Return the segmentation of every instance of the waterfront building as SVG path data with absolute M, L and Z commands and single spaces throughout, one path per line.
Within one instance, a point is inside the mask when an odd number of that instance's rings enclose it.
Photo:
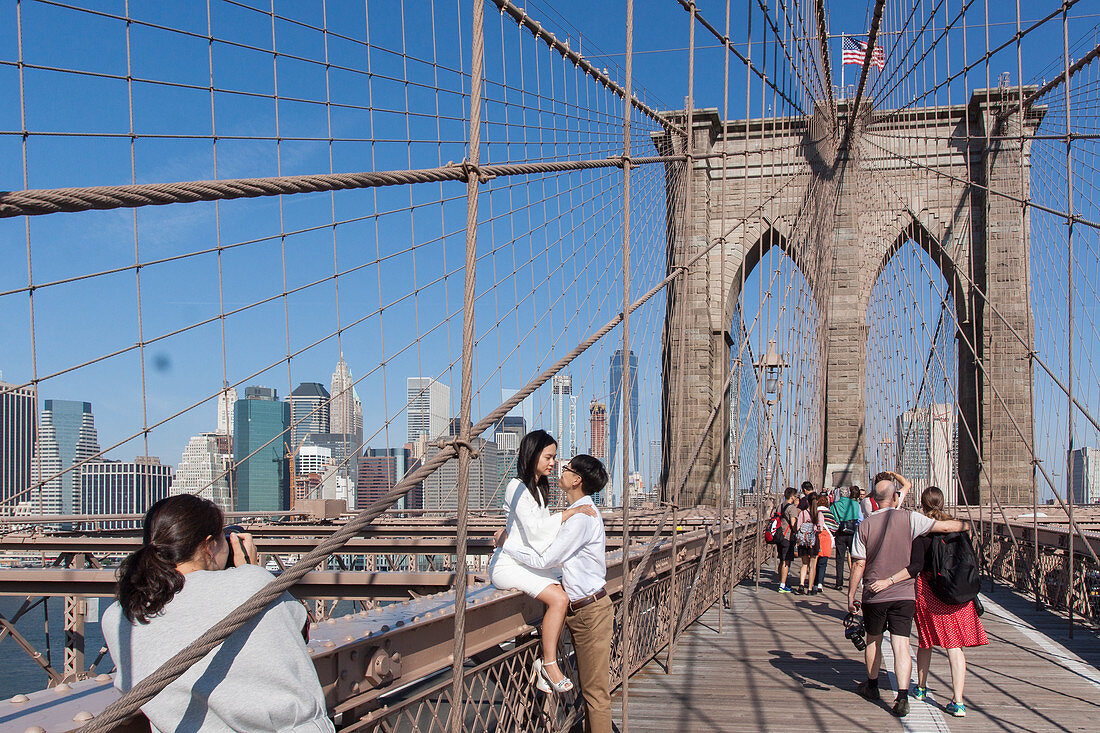
M 37 394 L 34 386 L 20 386 L 6 383 L 0 378 L 0 514 L 11 512 L 13 503 L 30 498 L 27 491 L 31 484 L 31 469 L 37 430 Z
M 203 433 L 191 438 L 186 446 L 172 482 L 171 494 L 191 493 L 203 496 L 210 499 L 224 511 L 235 511 L 235 502 L 231 491 L 232 471 L 232 459 L 231 442 L 228 435 L 215 433 Z
M 607 409 L 606 404 L 593 398 L 590 403 L 589 428 L 590 445 L 589 453 L 606 464 L 608 457 L 607 451 L 608 447 L 608 424 Z
M 354 485 L 358 465 L 356 459 L 360 451 L 361 444 L 354 434 L 334 433 L 311 433 L 304 438 L 302 445 L 302 451 L 307 447 L 323 448 L 329 451 L 334 466 L 339 475 L 349 479 Z
M 331 404 L 330 409 L 330 429 L 332 433 L 351 435 L 356 449 L 363 443 L 363 420 L 362 405 L 354 386 L 354 380 L 351 372 L 341 353 L 330 383 Z
M 621 440 L 623 402 L 622 395 L 624 358 L 620 348 L 612 355 L 609 377 L 610 398 L 611 402 L 608 430 L 609 436 L 606 466 L 611 478 L 612 505 L 620 505 L 623 492 L 623 478 L 622 473 L 623 455 L 618 451 L 625 450 Z M 631 473 L 639 468 L 639 441 L 637 428 L 639 407 L 637 356 L 630 350 L 627 362 L 629 369 L 626 408 L 629 412 L 629 450 Z
M 289 454 L 291 411 L 290 403 L 278 401 L 276 392 L 273 388 L 249 387 L 246 391 L 246 399 L 236 401 L 234 412 L 234 461 L 236 468 L 237 511 L 276 511 L 290 508 L 290 479 L 287 458 Z
M 450 387 L 430 377 L 408 377 L 407 382 L 407 442 L 417 444 L 420 437 L 424 436 L 430 441 L 446 434 L 451 420 L 450 405 Z
M 235 388 L 226 385 L 219 393 L 218 397 L 217 416 L 217 427 L 215 432 L 222 435 L 232 435 L 234 406 L 238 398 L 237 393 Z
M 1073 499 L 1076 504 L 1100 504 L 1100 449 L 1091 447 L 1081 447 L 1070 452 L 1070 457 L 1072 469 L 1072 485 Z
M 355 492 L 356 507 L 364 508 L 376 501 L 389 491 L 409 472 L 419 467 L 420 461 L 413 458 L 411 445 L 401 448 L 367 448 L 358 460 L 358 471 Z M 400 509 L 423 509 L 423 485 L 421 481 L 397 504 Z
M 44 401 L 31 470 L 32 490 L 28 499 L 32 510 L 47 514 L 77 514 L 81 512 L 80 465 L 99 455 L 100 450 L 90 402 L 50 399 Z
M 328 391 L 322 384 L 314 382 L 300 383 L 292 392 L 288 399 L 291 409 L 291 451 L 298 449 L 307 435 L 315 433 L 330 433 L 330 396 Z
M 949 497 L 953 496 L 958 473 L 954 470 L 957 453 L 957 426 L 953 404 L 933 404 L 904 412 L 897 419 L 897 445 L 900 471 L 917 487 L 938 486 Z M 885 455 L 880 457 L 882 467 L 892 467 L 891 456 Z M 887 441 L 883 447 L 890 447 Z
M 567 374 L 558 374 L 552 378 L 552 413 L 551 418 L 552 434 L 558 442 L 558 471 L 560 476 L 561 467 L 576 453 L 576 404 L 572 389 L 572 377 Z
M 158 457 L 138 456 L 131 462 L 100 460 L 85 463 L 80 470 L 81 513 L 91 515 L 144 514 L 153 503 L 169 496 L 173 478 L 171 465 L 161 464 Z M 141 528 L 142 520 L 109 520 L 97 524 L 102 529 Z
M 475 437 L 470 441 L 473 449 L 479 451 L 479 459 L 470 462 L 468 485 L 469 509 L 474 510 L 503 506 L 504 485 L 511 478 L 504 473 L 504 457 L 494 442 Z M 424 509 L 457 510 L 457 495 L 456 491 L 458 460 L 450 460 L 424 480 Z M 424 459 L 426 463 L 442 449 L 435 445 L 429 445 Z

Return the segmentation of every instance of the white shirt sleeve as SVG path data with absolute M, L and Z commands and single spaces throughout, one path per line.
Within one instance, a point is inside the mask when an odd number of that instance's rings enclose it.
M 542 569 L 557 567 L 584 547 L 589 540 L 591 530 L 590 517 L 584 516 L 583 521 L 579 516 L 570 521 L 563 523 L 556 537 L 548 549 L 541 554 L 519 543 L 506 542 L 503 551 L 521 563 L 531 568 Z
M 935 520 L 921 513 L 910 511 L 910 525 L 912 538 L 914 539 L 928 533 L 934 527 Z
M 510 510 L 516 525 L 509 530 L 509 537 L 515 536 L 522 544 L 531 548 L 537 552 L 545 552 L 553 541 L 562 526 L 561 513 L 550 514 L 547 508 L 540 505 L 522 482 L 516 480 Z

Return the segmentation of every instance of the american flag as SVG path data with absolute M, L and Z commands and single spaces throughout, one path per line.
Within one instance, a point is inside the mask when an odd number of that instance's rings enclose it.
M 866 54 L 867 44 L 851 37 L 844 36 L 842 44 L 842 65 L 854 64 L 862 65 Z M 880 70 L 884 68 L 885 62 L 885 56 L 883 48 L 881 44 L 876 43 L 872 53 L 871 65 Z

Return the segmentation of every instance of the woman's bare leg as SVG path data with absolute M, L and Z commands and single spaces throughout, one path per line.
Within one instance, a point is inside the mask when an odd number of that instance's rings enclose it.
M 918 648 L 917 654 L 918 686 L 927 688 L 927 678 L 930 667 L 932 652 L 932 648 Z
M 951 673 L 953 696 L 953 701 L 958 704 L 963 704 L 963 694 L 965 682 L 966 668 L 966 663 L 964 653 L 962 648 L 949 648 L 947 651 Z
M 558 645 L 565 619 L 569 601 L 561 585 L 556 583 L 549 586 L 536 597 L 548 606 L 544 615 L 541 634 L 543 663 L 555 661 L 558 657 Z M 565 677 L 559 665 L 545 666 L 546 675 L 552 682 L 557 683 Z

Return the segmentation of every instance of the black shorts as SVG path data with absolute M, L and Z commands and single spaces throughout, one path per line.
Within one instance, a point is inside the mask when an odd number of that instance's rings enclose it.
M 776 544 L 779 562 L 784 562 L 788 563 L 792 562 L 795 556 L 796 544 L 788 539 L 784 539 Z
M 902 636 L 907 637 L 911 634 L 913 619 L 915 612 L 915 600 L 891 601 L 879 603 L 864 603 L 862 609 L 866 633 L 872 636 L 881 635 L 885 630 L 889 630 L 892 636 Z

